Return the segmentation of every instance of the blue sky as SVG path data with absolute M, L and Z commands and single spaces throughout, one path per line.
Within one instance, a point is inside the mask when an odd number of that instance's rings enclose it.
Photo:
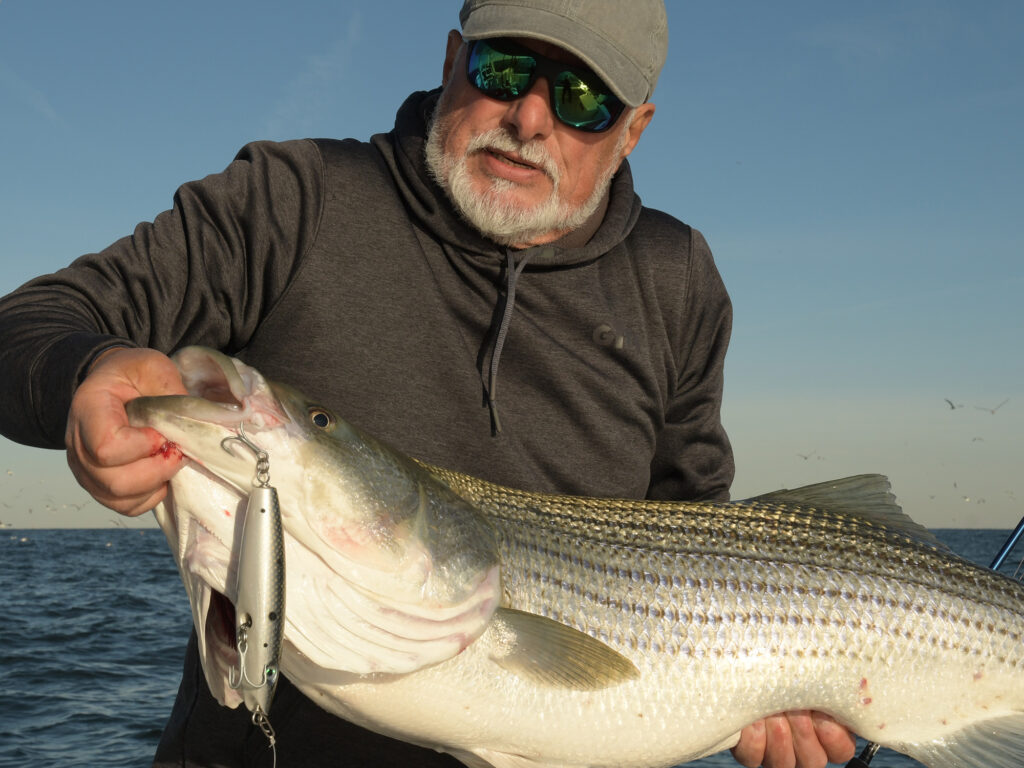
M 656 117 L 631 160 L 641 198 L 704 232 L 735 303 L 735 328 L 728 366 L 724 415 L 737 455 L 736 497 L 862 472 L 888 473 L 906 512 L 933 527 L 1011 527 L 1024 513 L 1024 309 L 1024 239 L 1020 227 L 1024 202 L 1024 5 L 1016 0 L 840 3 L 668 0 L 671 49 L 654 97 Z M 391 128 L 395 109 L 410 91 L 438 85 L 447 31 L 457 24 L 458 1 L 181 2 L 0 0 L 0 293 L 111 242 L 168 207 L 179 183 L 221 170 L 249 140 L 313 136 L 364 137 Z M 0 438 L 0 521 L 20 526 L 107 526 L 121 523 L 77 490 L 60 453 L 22 448 Z

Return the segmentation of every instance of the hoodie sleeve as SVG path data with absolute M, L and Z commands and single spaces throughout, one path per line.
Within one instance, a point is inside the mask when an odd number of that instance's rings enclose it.
M 262 318 L 269 314 L 316 235 L 323 198 L 323 172 L 319 152 L 312 141 L 282 143 L 261 142 L 244 147 L 225 171 L 181 186 L 175 195 L 173 207 L 99 253 L 85 255 L 58 272 L 36 278 L 0 300 L 0 432 L 12 440 L 40 447 L 62 447 L 66 416 L 74 390 L 97 353 L 114 346 L 145 346 L 167 352 L 192 343 L 233 351 L 242 348 Z
M 732 308 L 730 300 L 707 243 L 698 231 L 692 230 L 690 272 L 682 310 L 680 342 L 676 351 L 677 371 L 675 390 L 667 405 L 664 425 L 659 434 L 652 463 L 648 498 L 668 500 L 728 500 L 735 469 L 732 449 L 721 419 L 725 358 L 731 332 Z

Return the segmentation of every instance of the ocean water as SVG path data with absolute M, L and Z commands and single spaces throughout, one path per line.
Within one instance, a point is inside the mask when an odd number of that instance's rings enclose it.
M 157 529 L 23 530 L 0 530 L 0 592 L 4 608 L 0 625 L 0 768 L 26 765 L 65 768 L 137 767 L 149 765 L 177 688 L 191 617 L 184 590 L 162 534 Z M 961 555 L 987 566 L 1009 532 L 994 530 L 939 530 L 935 533 Z M 872 760 L 872 768 L 910 768 L 920 764 L 884 749 Z M 704 768 L 736 766 L 727 752 L 689 765 Z

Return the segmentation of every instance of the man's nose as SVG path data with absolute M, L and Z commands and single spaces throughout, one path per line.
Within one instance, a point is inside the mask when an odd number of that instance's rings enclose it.
M 509 102 L 502 122 L 514 132 L 519 140 L 525 142 L 536 139 L 543 139 L 549 136 L 553 130 L 555 119 L 549 97 L 549 88 L 546 78 L 539 77 L 528 92 L 518 99 Z

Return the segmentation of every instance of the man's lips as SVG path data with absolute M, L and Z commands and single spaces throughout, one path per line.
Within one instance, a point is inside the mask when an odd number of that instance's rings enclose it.
M 536 170 L 543 170 L 540 166 L 528 162 L 517 155 L 499 150 L 491 149 L 486 149 L 487 152 L 500 160 L 503 160 L 515 166 Z
M 529 162 L 517 154 L 493 148 L 486 148 L 480 152 L 484 167 L 490 175 L 521 183 L 535 182 L 539 176 L 548 177 L 547 171 L 540 165 Z

